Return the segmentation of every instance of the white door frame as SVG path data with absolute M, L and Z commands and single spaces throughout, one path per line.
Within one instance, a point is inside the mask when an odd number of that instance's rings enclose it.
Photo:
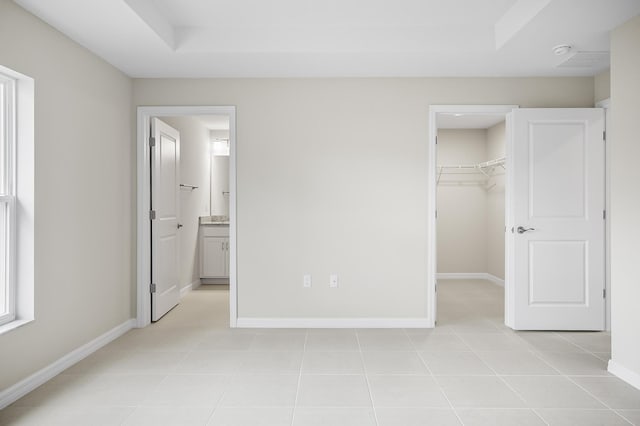
M 428 237 L 427 248 L 427 293 L 429 296 L 428 304 L 432 315 L 428 319 L 429 327 L 435 327 L 437 311 L 436 284 L 436 275 L 437 271 L 436 256 L 437 237 L 436 210 L 437 180 L 437 165 L 436 158 L 437 148 L 436 144 L 437 128 L 437 115 L 441 113 L 486 114 L 506 114 L 517 108 L 519 105 L 431 105 L 429 108 L 429 131 L 428 154 L 428 202 L 429 208 L 427 222 L 427 233 Z M 505 289 L 507 285 L 506 280 L 507 276 L 505 274 Z M 508 203 L 505 203 L 507 209 L 509 209 Z M 509 160 L 507 157 L 507 165 Z
M 596 108 L 603 108 L 605 111 L 605 132 L 606 136 L 605 141 L 605 209 L 606 213 L 605 224 L 605 287 L 607 296 L 605 302 L 605 331 L 611 331 L 611 303 L 610 274 L 611 270 L 610 265 L 611 258 L 610 257 L 610 211 L 610 161 L 611 157 L 610 152 L 611 128 L 610 129 L 611 100 L 608 98 L 596 103 Z
M 136 141 L 137 163 L 137 292 L 136 327 L 141 328 L 151 324 L 151 296 L 150 292 L 151 272 L 151 236 L 149 222 L 150 200 L 151 191 L 150 182 L 150 154 L 149 139 L 150 117 L 209 115 L 229 115 L 230 160 L 229 173 L 230 196 L 229 209 L 230 265 L 229 292 L 230 316 L 230 327 L 236 327 L 237 321 L 237 279 L 236 198 L 236 106 L 142 106 L 137 108 L 137 137 Z

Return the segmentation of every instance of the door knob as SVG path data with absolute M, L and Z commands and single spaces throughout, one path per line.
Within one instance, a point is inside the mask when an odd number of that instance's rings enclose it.
M 183 227 L 183 225 L 179 223 L 177 225 L 177 229 L 179 229 Z
M 529 231 L 535 231 L 535 228 L 525 228 L 521 226 L 520 225 L 517 229 L 517 232 L 520 234 L 522 234 Z

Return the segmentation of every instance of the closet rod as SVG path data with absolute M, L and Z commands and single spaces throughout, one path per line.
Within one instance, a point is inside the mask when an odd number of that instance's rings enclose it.
M 447 165 L 437 165 L 441 169 L 475 169 L 479 170 L 497 166 L 504 166 L 505 162 L 505 157 L 495 159 L 475 164 L 469 164 Z

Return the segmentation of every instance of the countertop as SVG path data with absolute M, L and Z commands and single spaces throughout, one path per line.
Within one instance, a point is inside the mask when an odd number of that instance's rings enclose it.
M 199 224 L 205 226 L 212 226 L 210 225 L 219 226 L 228 226 L 229 224 L 229 218 L 226 216 L 203 216 L 199 218 Z

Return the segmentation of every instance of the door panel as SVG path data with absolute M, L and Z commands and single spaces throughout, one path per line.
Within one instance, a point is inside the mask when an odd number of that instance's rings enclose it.
M 151 132 L 156 142 L 151 151 L 152 158 L 151 162 L 152 208 L 155 212 L 155 219 L 151 221 L 152 259 L 152 281 L 156 289 L 151 296 L 152 321 L 157 321 L 179 302 L 180 293 L 179 282 L 179 255 L 178 220 L 179 160 L 180 139 L 178 131 L 156 118 L 153 118 Z
M 529 284 L 529 305 L 542 306 L 580 305 L 584 306 L 586 302 L 587 287 L 586 272 L 586 241 L 530 241 L 529 246 L 530 265 Z M 562 266 L 566 263 L 574 265 L 576 269 L 570 269 Z
M 584 217 L 585 213 L 585 165 L 587 146 L 586 129 L 583 123 L 570 123 L 538 122 L 530 124 L 530 153 L 529 164 L 531 187 L 529 202 L 530 208 L 530 218 L 551 218 Z M 555 189 L 550 192 L 549 188 Z
M 510 188 L 511 212 L 509 243 L 513 250 L 507 295 L 507 318 L 514 329 L 554 330 L 603 330 L 605 317 L 603 291 L 605 286 L 604 263 L 604 167 L 603 112 L 599 109 L 515 109 L 510 118 L 512 127 Z

